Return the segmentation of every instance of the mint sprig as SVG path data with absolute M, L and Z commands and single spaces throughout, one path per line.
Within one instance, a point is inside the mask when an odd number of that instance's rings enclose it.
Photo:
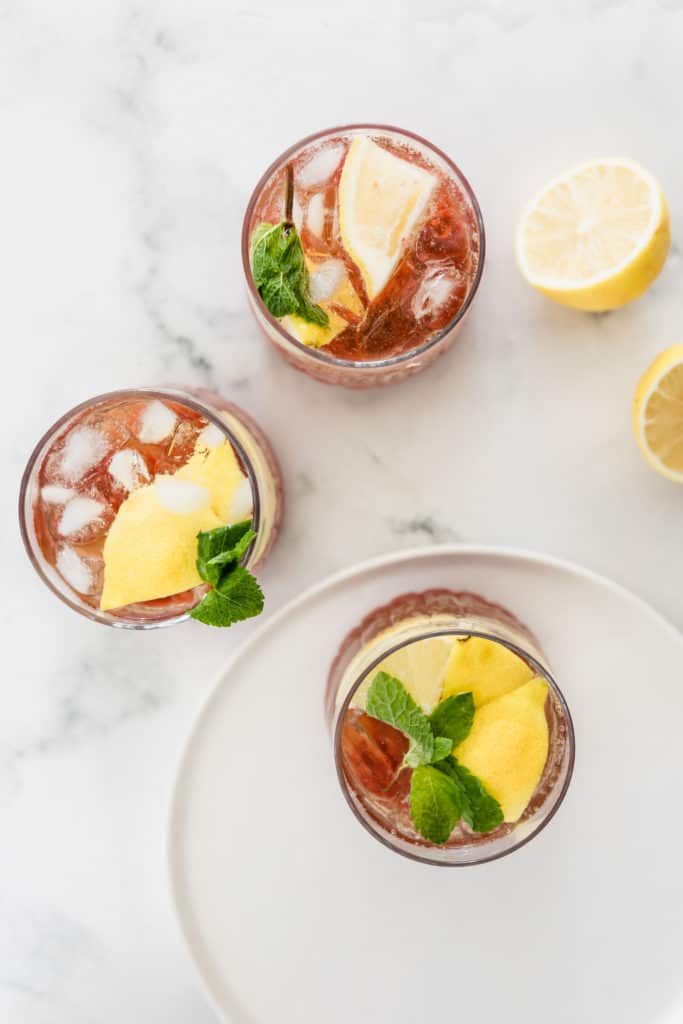
M 474 702 L 471 692 L 448 697 L 427 717 L 400 681 L 384 672 L 377 672 L 369 688 L 366 703 L 366 713 L 389 724 L 403 733 L 410 740 L 403 764 L 412 768 L 409 800 L 411 816 L 416 829 L 425 839 L 436 845 L 444 845 L 461 818 L 474 832 L 485 833 L 497 827 L 504 820 L 500 804 L 488 792 L 482 781 L 456 760 L 451 751 L 469 735 L 474 717 Z
M 263 222 L 257 226 L 252 237 L 251 250 L 251 266 L 254 283 L 265 305 L 275 317 L 280 318 L 289 315 L 296 315 L 307 321 L 326 328 L 330 319 L 325 310 L 311 301 L 309 276 L 305 260 L 304 252 L 297 229 L 290 221 L 284 220 L 277 224 Z
M 404 759 L 404 765 L 414 768 L 432 762 L 435 754 L 435 737 L 428 719 L 400 681 L 382 670 L 376 674 L 368 691 L 366 703 L 366 711 L 370 716 L 384 721 L 403 733 L 409 740 L 409 747 Z M 440 736 L 437 751 L 439 761 L 452 751 L 452 742 Z
M 236 565 L 240 563 L 249 545 L 256 536 L 249 519 L 241 522 L 216 528 L 210 531 L 203 531 L 198 534 L 197 557 L 197 569 L 202 579 L 214 585 L 218 582 L 225 567 L 232 563 Z
M 255 577 L 240 564 L 251 542 L 256 536 L 249 519 L 240 523 L 219 527 L 210 531 L 201 531 L 198 536 L 196 568 L 201 578 L 213 586 L 190 613 L 193 618 L 206 624 L 218 627 L 227 627 L 234 623 L 260 614 L 264 605 L 264 595 Z

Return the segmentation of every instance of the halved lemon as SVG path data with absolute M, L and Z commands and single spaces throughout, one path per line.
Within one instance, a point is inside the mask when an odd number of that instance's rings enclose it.
M 455 640 L 450 636 L 437 636 L 408 644 L 389 656 L 373 671 L 369 675 L 355 695 L 352 704 L 356 707 L 364 708 L 369 687 L 377 672 L 383 671 L 399 679 L 413 698 L 425 712 L 431 712 L 441 698 L 445 672 Z
M 683 343 L 671 347 L 661 353 L 644 374 L 637 387 L 633 407 L 633 426 L 637 442 L 647 462 L 661 474 L 674 481 L 683 482 Z
M 350 145 L 341 174 L 338 193 L 340 233 L 344 247 L 361 271 L 369 298 L 374 298 L 387 282 L 424 212 L 436 183 L 436 177 L 425 169 L 395 155 L 365 136 L 357 136 Z
M 671 240 L 669 214 L 665 198 L 659 184 L 649 172 L 630 160 L 609 157 L 582 164 L 551 182 L 533 199 L 523 214 L 517 233 L 517 259 L 521 272 L 530 284 L 558 303 L 586 311 L 605 311 L 620 307 L 642 295 L 660 273 L 669 250 Z

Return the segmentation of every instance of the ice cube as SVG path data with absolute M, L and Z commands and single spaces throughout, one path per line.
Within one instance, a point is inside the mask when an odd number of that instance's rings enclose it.
M 104 457 L 108 449 L 108 444 L 105 436 L 93 428 L 86 426 L 74 428 L 67 437 L 62 450 L 59 465 L 59 472 L 63 478 L 69 482 L 75 483 Z
M 456 269 L 452 268 L 434 267 L 425 274 L 413 298 L 411 305 L 412 312 L 417 320 L 427 317 L 435 317 L 449 301 L 462 284 L 462 274 Z
M 45 485 L 41 491 L 41 497 L 44 502 L 48 504 L 66 504 L 76 493 L 73 489 L 57 485 Z
M 330 299 L 341 285 L 346 275 L 346 269 L 342 260 L 330 259 L 318 265 L 310 276 L 310 294 L 312 301 L 316 303 Z
M 253 508 L 253 497 L 251 485 L 249 479 L 245 477 L 241 480 L 236 489 L 233 496 L 230 508 L 229 517 L 231 523 L 237 523 L 251 517 Z
M 317 188 L 324 184 L 332 177 L 340 162 L 344 152 L 345 147 L 342 142 L 322 147 L 309 159 L 297 173 L 297 183 L 303 190 L 309 190 Z
M 226 439 L 225 435 L 217 425 L 213 423 L 209 423 L 200 433 L 197 439 L 197 447 L 204 448 L 211 450 L 216 448 Z
M 148 404 L 143 411 L 138 432 L 139 439 L 144 443 L 160 443 L 171 435 L 177 421 L 177 415 L 159 400 L 155 399 Z
M 57 569 L 65 581 L 77 592 L 83 594 L 92 593 L 96 582 L 95 576 L 85 561 L 68 545 L 63 545 L 58 552 L 56 562 Z
M 140 453 L 133 449 L 123 449 L 114 454 L 109 463 L 109 472 L 116 484 L 129 492 L 149 481 L 150 475 L 146 464 Z
M 66 504 L 59 523 L 59 531 L 64 536 L 71 536 L 81 531 L 86 527 L 98 521 L 106 508 L 102 503 L 89 497 L 79 495 L 73 498 Z
M 156 477 L 155 488 L 157 499 L 166 510 L 176 514 L 188 515 L 201 510 L 208 505 L 210 498 L 209 490 L 204 486 L 189 481 L 181 480 L 169 475 Z
M 322 238 L 323 234 L 325 218 L 325 204 L 324 193 L 319 192 L 312 197 L 308 205 L 306 217 L 307 226 L 310 232 L 318 238 Z

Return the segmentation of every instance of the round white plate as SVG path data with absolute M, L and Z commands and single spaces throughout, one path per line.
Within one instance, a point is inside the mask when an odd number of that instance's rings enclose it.
M 171 814 L 169 853 L 173 895 L 188 947 L 215 1008 L 233 1024 L 399 1024 L 447 1020 L 542 1024 L 648 1024 L 683 1020 L 683 637 L 644 603 L 620 587 L 576 567 L 534 555 L 485 548 L 443 547 L 404 553 L 360 566 L 308 591 L 266 622 L 229 662 L 194 727 L 180 766 Z M 416 864 L 386 849 L 357 824 L 339 789 L 322 709 L 326 673 L 344 635 L 370 610 L 403 592 L 436 586 L 475 591 L 507 606 L 536 632 L 570 705 L 576 728 L 576 771 L 566 799 L 552 823 L 526 847 L 495 863 L 453 870 Z

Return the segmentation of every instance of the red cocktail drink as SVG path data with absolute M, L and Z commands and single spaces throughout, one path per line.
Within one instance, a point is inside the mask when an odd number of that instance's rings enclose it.
M 545 826 L 560 805 L 571 779 L 574 755 L 574 736 L 570 713 L 533 635 L 510 612 L 473 594 L 441 590 L 401 596 L 370 614 L 345 640 L 329 674 L 326 709 L 333 735 L 337 770 L 344 795 L 360 822 L 385 845 L 411 858 L 441 865 L 469 865 L 501 857 L 524 844 Z M 434 809 L 445 814 L 445 821 L 433 821 Z
M 272 165 L 258 184 L 247 209 L 243 231 L 243 256 L 252 310 L 267 336 L 294 366 L 322 380 L 354 387 L 365 387 L 397 380 L 426 366 L 450 346 L 476 292 L 483 266 L 484 230 L 478 204 L 466 180 L 449 158 L 421 138 L 396 129 L 369 125 L 328 130 L 311 137 L 293 147 Z M 299 234 L 305 262 L 306 302 L 288 306 L 274 290 L 258 251 L 261 227 L 291 223 Z
M 208 391 L 197 396 L 180 391 L 137 389 L 98 396 L 68 413 L 49 430 L 33 452 L 24 475 L 20 500 L 20 519 L 24 541 L 33 564 L 47 584 L 72 607 L 95 620 L 112 625 L 136 627 L 163 625 L 185 618 L 208 591 L 208 585 L 195 574 L 197 532 L 248 520 L 257 534 L 244 554 L 243 565 L 253 567 L 263 560 L 276 537 L 282 510 L 282 487 L 279 466 L 263 433 L 241 410 Z

